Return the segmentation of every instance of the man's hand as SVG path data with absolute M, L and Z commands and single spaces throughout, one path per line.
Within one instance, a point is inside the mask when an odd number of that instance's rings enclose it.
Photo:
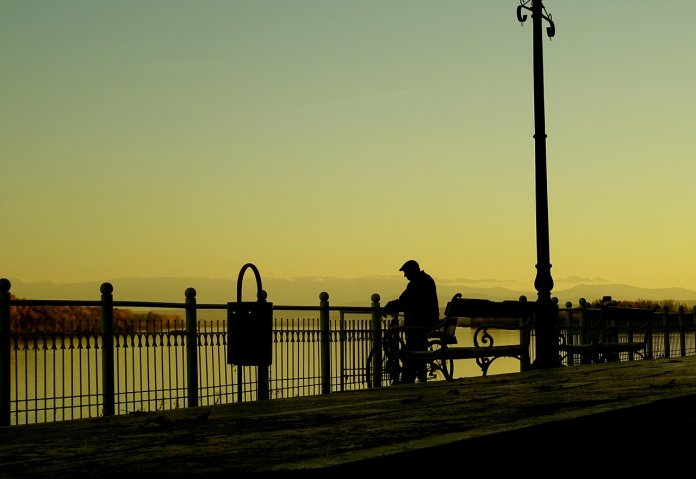
M 397 300 L 393 300 L 388 302 L 387 302 L 383 308 L 383 313 L 384 315 L 396 313 L 398 312 L 398 302 Z

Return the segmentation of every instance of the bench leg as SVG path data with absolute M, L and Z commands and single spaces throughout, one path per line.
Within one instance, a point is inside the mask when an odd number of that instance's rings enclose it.
M 478 357 L 480 358 L 476 358 L 476 362 L 482 371 L 482 376 L 487 376 L 487 372 L 489 368 L 492 361 L 489 357 Z

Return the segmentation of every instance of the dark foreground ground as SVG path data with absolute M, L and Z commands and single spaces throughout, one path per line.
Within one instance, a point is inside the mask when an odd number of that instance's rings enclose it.
M 341 393 L 323 396 L 275 400 L 32 425 L 0 428 L 0 477 L 86 477 L 99 478 L 211 476 L 239 477 L 251 473 L 328 477 L 347 472 L 435 476 L 436 469 L 460 476 L 487 471 L 495 478 L 504 473 L 532 473 L 544 477 L 582 474 L 605 478 L 607 473 L 676 475 L 696 464 L 696 357 L 553 369 Z

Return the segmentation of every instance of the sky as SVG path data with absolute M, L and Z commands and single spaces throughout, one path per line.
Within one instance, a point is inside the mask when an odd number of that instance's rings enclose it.
M 0 276 L 11 280 L 68 282 L 157 277 L 236 278 L 244 263 L 254 263 L 263 278 L 396 276 L 403 261 L 414 259 L 437 280 L 466 284 L 530 288 L 537 272 L 532 21 L 520 24 L 515 13 L 520 0 L 117 0 L 2 0 L 0 7 L 0 200 L 3 206 L 0 239 Z M 691 0 L 655 1 L 545 0 L 544 5 L 556 25 L 556 36 L 543 39 L 549 233 L 551 270 L 556 290 L 580 283 L 624 283 L 647 288 L 678 287 L 696 289 L 696 222 L 693 218 L 696 170 L 695 3 Z

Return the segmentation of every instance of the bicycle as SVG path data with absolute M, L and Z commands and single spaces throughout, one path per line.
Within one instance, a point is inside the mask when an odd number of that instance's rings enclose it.
M 441 320 L 436 326 L 408 326 L 403 324 L 403 315 L 399 313 L 391 313 L 383 317 L 391 316 L 388 329 L 384 332 L 382 337 L 368 354 L 366 368 L 366 381 L 369 388 L 373 387 L 372 368 L 375 354 L 381 350 L 382 354 L 382 369 L 387 385 L 394 385 L 402 383 L 403 360 L 426 360 L 428 372 L 426 380 L 452 380 L 454 365 L 453 359 L 439 359 L 438 352 L 444 343 L 442 330 L 445 325 L 445 320 Z M 426 351 L 414 351 L 406 349 L 405 338 L 406 331 L 424 329 L 428 332 L 428 344 Z

